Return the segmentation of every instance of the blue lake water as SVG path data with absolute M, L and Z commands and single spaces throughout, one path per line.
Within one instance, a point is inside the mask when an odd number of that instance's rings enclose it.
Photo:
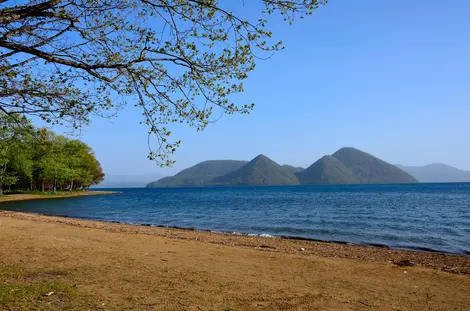
M 1 204 L 0 209 L 126 223 L 165 226 L 247 234 L 295 237 L 370 245 L 381 245 L 402 249 L 431 250 L 469 255 L 470 250 L 470 183 L 443 184 L 372 185 L 324 186 L 244 187 L 166 188 L 140 189 L 118 189 L 119 194 L 62 199 L 15 202 Z

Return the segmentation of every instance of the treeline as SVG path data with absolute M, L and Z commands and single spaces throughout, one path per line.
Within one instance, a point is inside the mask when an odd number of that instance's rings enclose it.
M 38 129 L 33 127 L 27 118 L 15 119 L 0 111 L 0 195 L 6 190 L 11 191 L 25 190 L 30 191 L 68 191 L 87 188 L 102 181 L 104 176 L 101 166 L 89 146 L 78 140 L 70 139 L 64 136 L 58 135 L 44 128 Z

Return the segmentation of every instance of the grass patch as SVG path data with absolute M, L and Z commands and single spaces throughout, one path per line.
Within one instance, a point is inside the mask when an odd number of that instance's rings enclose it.
M 72 286 L 64 284 L 52 283 L 46 283 L 28 284 L 0 284 L 0 308 L 3 310 L 57 310 L 77 306 L 76 301 L 77 296 L 76 289 Z
M 25 194 L 40 195 L 52 195 L 50 196 L 67 194 L 71 195 L 74 194 L 78 194 L 86 192 L 87 191 L 77 191 L 79 190 L 71 191 L 66 190 L 62 191 L 55 191 L 57 192 L 49 191 L 45 191 L 45 192 L 34 190 L 36 191 L 5 191 L 4 195 L 6 196 L 11 195 Z
M 0 263 L 0 281 L 3 281 L 7 278 L 16 278 L 21 277 L 24 275 L 24 271 L 22 271 L 22 270 L 9 267 Z
M 96 303 L 92 303 L 93 299 L 87 295 L 80 293 L 77 286 L 69 284 L 60 279 L 65 274 L 54 271 L 25 271 L 0 264 L 0 310 L 18 311 L 29 310 L 35 311 L 64 310 L 96 310 Z

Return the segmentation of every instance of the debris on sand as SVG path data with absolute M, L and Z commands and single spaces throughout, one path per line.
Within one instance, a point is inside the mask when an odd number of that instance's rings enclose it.
M 409 260 L 407 259 L 404 260 L 394 261 L 393 263 L 398 266 L 401 267 L 411 267 L 416 265 Z

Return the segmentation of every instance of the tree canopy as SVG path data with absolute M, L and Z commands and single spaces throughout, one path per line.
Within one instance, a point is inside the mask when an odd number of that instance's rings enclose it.
M 19 120 L 19 124 L 0 111 L 0 195 L 5 188 L 11 189 L 51 191 L 64 190 L 73 190 L 87 188 L 102 181 L 104 177 L 100 164 L 95 157 L 90 147 L 78 140 L 73 140 L 56 134 L 46 129 L 34 129 L 27 119 L 23 117 Z
M 258 55 L 267 56 L 282 48 L 282 41 L 271 40 L 267 16 L 278 12 L 288 23 L 309 14 L 328 0 L 262 0 L 245 2 L 241 0 L 220 1 L 213 0 L 27 0 L 19 2 L 11 0 L 0 0 L 0 110 L 7 114 L 37 116 L 52 124 L 65 124 L 78 128 L 89 122 L 91 115 L 111 116 L 125 103 L 132 103 L 141 108 L 144 123 L 149 127 L 149 135 L 157 135 L 158 147 L 149 153 L 149 157 L 164 165 L 172 164 L 170 156 L 180 144 L 179 140 L 170 138 L 169 124 L 185 123 L 201 131 L 212 120 L 211 115 L 216 106 L 228 114 L 249 112 L 253 107 L 252 103 L 237 104 L 230 100 L 230 94 L 243 91 L 243 82 L 254 68 Z M 253 5 L 261 11 L 254 20 L 232 13 L 229 7 Z

